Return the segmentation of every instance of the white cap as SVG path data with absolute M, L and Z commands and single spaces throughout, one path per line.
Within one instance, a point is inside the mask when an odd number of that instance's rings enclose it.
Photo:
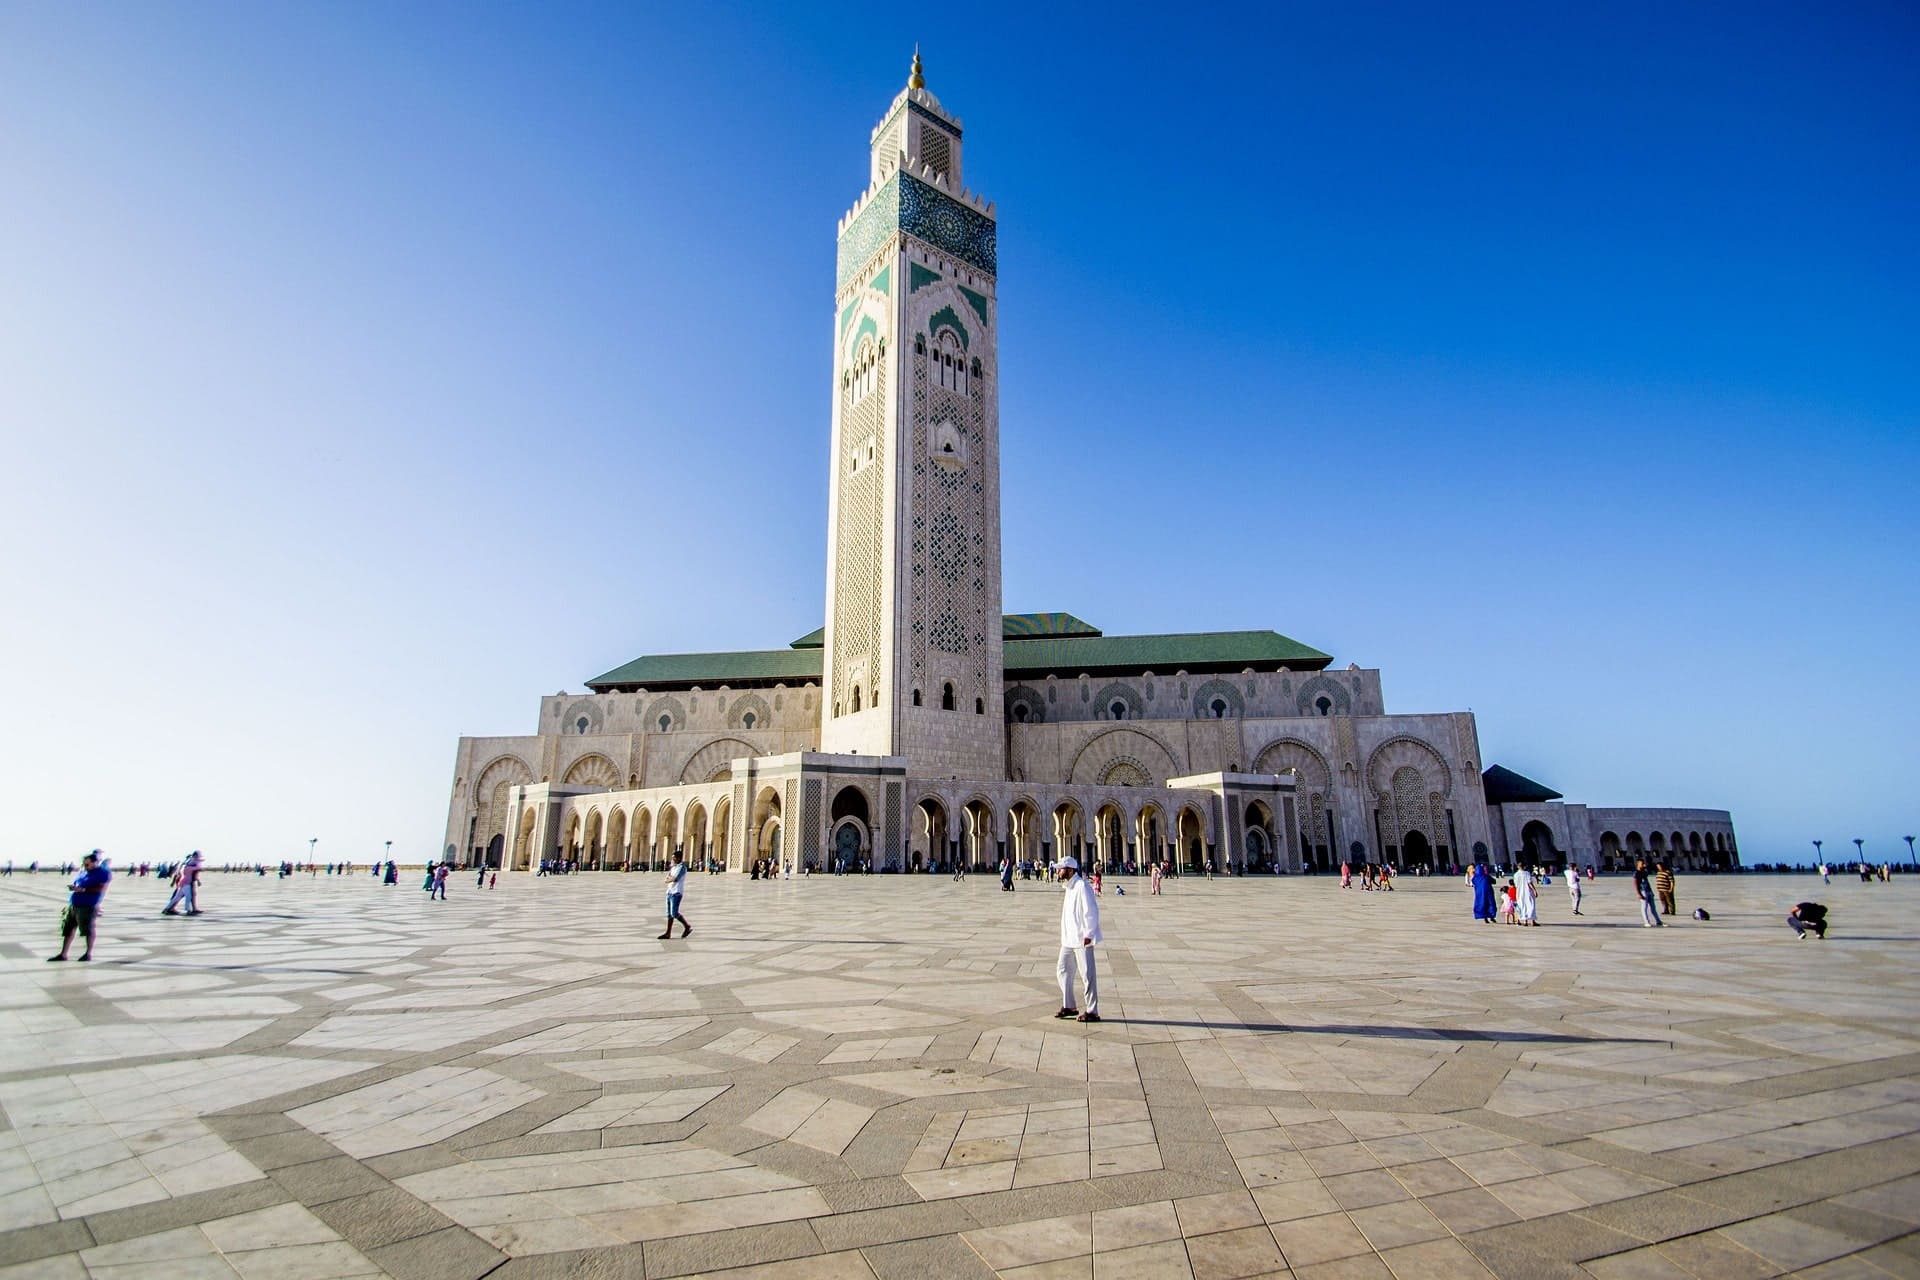
M 1069 869 L 1078 870 L 1079 865 L 1076 859 L 1072 855 L 1061 857 L 1055 864 L 1056 869 Z

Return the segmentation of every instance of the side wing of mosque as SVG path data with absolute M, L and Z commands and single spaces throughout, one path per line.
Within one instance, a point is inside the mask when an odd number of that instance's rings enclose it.
M 917 55 L 911 78 L 871 135 L 870 184 L 839 224 L 825 626 L 781 648 L 641 657 L 587 681 L 587 694 L 544 697 L 531 735 L 460 738 L 443 856 L 520 872 L 558 858 L 603 871 L 656 866 L 677 850 L 694 863 L 915 871 L 1079 856 L 1110 864 L 1265 873 L 1332 870 L 1344 861 L 1440 868 L 1482 860 L 1619 867 L 1644 854 L 1686 871 L 1734 867 L 1739 862 L 1730 815 L 1722 810 L 1589 808 L 1482 758 L 1472 713 L 1388 714 L 1379 671 L 1354 666 L 1272 630 L 1113 637 L 1070 613 L 1001 614 L 996 208 L 963 185 L 963 123 L 926 90 Z

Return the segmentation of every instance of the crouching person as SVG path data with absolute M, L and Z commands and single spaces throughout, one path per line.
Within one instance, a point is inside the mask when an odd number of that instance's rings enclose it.
M 1822 904 L 1804 902 L 1795 905 L 1788 913 L 1787 921 L 1800 939 L 1804 940 L 1810 932 L 1823 940 L 1827 931 L 1827 908 Z

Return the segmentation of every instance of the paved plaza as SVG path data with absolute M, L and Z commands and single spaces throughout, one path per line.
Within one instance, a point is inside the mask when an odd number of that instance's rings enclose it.
M 1456 881 L 1404 882 L 1395 894 L 1342 891 L 1332 879 L 1173 881 L 1161 898 L 1107 881 L 1101 1025 L 1054 1021 L 1059 893 L 1047 885 L 884 877 L 757 883 L 740 876 L 691 878 L 688 941 L 659 942 L 657 875 L 518 876 L 489 893 L 456 876 L 449 900 L 324 873 L 316 879 L 210 875 L 202 918 L 161 918 L 162 886 L 121 877 L 110 893 L 96 962 L 48 964 L 62 892 L 56 875 L 1 879 L 0 1277 L 617 1277 L 718 1273 L 773 1277 L 1484 1277 L 1920 1276 L 1920 886 L 1763 875 L 1681 880 L 1681 909 L 1708 905 L 1714 920 L 1643 930 L 1624 879 L 1601 880 L 1574 921 L 1558 887 L 1543 894 L 1543 928 L 1478 925 Z M 1797 942 L 1781 915 L 1807 896 L 1834 909 L 1830 940 Z

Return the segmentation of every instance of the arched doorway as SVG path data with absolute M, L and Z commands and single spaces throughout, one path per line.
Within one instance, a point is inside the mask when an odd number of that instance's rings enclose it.
M 710 851 L 708 847 L 707 814 L 704 806 L 698 799 L 690 802 L 686 818 L 685 841 L 685 854 L 687 862 L 704 870 Z
M 751 847 L 748 851 L 749 857 L 771 859 L 778 867 L 783 855 L 782 838 L 782 806 L 778 790 L 771 786 L 763 788 L 755 799 L 750 824 Z
M 1149 803 L 1142 807 L 1135 819 L 1134 830 L 1137 865 L 1143 869 L 1165 860 L 1165 822 L 1163 813 L 1157 805 Z
M 1072 856 L 1078 861 L 1083 857 L 1083 819 L 1082 812 L 1077 804 L 1069 800 L 1058 803 L 1052 814 L 1052 860 L 1056 862 L 1065 857 Z
M 1246 823 L 1243 837 L 1244 853 L 1243 867 L 1248 871 L 1267 873 L 1273 870 L 1278 851 L 1278 838 L 1274 813 L 1264 801 L 1253 800 L 1246 807 Z
M 631 861 L 635 866 L 645 869 L 656 869 L 653 862 L 654 850 L 652 839 L 652 817 L 650 811 L 643 806 L 636 809 L 633 819 L 631 837 Z
M 715 803 L 713 829 L 714 859 L 719 866 L 729 871 L 737 870 L 732 861 L 731 821 L 732 817 L 731 797 L 723 796 Z
M 832 834 L 828 844 L 834 869 L 849 872 L 861 870 L 871 857 L 872 845 L 870 836 L 872 828 L 871 806 L 867 794 L 858 786 L 846 785 L 834 795 L 829 812 L 829 823 Z M 843 834 L 844 822 L 855 823 L 854 833 L 851 837 Z
M 962 812 L 964 847 L 961 855 L 968 869 L 977 871 L 986 869 L 996 861 L 994 811 L 985 798 L 975 797 L 968 802 Z
M 625 810 L 616 808 L 612 813 L 608 823 L 606 866 L 610 869 L 626 870 L 629 854 L 627 848 L 627 815 Z
M 676 810 L 670 803 L 662 807 L 658 820 L 656 833 L 657 861 L 663 865 L 670 863 L 672 854 L 679 849 L 679 816 Z
M 1008 856 L 1017 866 L 1040 858 L 1039 826 L 1040 816 L 1038 808 L 1030 801 L 1022 800 L 1014 804 L 1009 811 Z
M 581 863 L 583 869 L 598 869 L 603 855 L 603 820 L 599 809 L 590 812 L 587 818 Z
M 529 807 L 523 810 L 520 816 L 515 846 L 514 869 L 522 871 L 531 870 L 537 818 L 535 808 Z
M 1109 802 L 1100 806 L 1096 813 L 1095 822 L 1096 843 L 1094 857 L 1104 870 L 1111 872 L 1118 869 L 1125 862 L 1125 833 L 1127 824 L 1118 806 Z
M 1553 869 L 1563 860 L 1563 855 L 1556 849 L 1551 828 L 1538 819 L 1526 823 L 1521 830 L 1522 846 L 1520 857 L 1523 865 L 1530 868 L 1538 866 Z
M 834 828 L 831 843 L 832 854 L 836 865 L 852 870 L 860 867 L 868 861 L 871 849 L 870 834 L 864 822 L 858 818 L 850 816 L 840 819 Z
M 1402 866 L 1407 867 L 1419 865 L 1431 866 L 1433 862 L 1433 849 L 1423 832 L 1416 830 L 1405 832 L 1401 848 Z
M 1177 842 L 1179 853 L 1179 861 L 1185 870 L 1198 873 L 1205 870 L 1206 854 L 1204 836 L 1204 825 L 1198 812 L 1191 807 L 1183 807 L 1179 816 Z
M 921 798 L 916 805 L 915 837 L 910 850 L 910 868 L 918 872 L 929 862 L 943 863 L 949 855 L 949 819 L 944 805 L 937 797 L 929 795 Z

